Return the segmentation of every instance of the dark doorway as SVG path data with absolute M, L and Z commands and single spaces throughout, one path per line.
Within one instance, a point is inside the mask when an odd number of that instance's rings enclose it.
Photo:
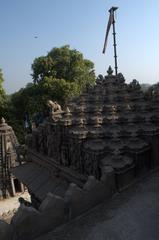
M 18 179 L 14 179 L 15 192 L 17 192 L 15 193 L 21 192 L 21 185 Z

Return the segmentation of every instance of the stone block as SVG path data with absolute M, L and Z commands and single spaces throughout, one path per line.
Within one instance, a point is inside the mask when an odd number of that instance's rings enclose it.
M 75 218 L 77 216 L 89 210 L 93 207 L 97 205 L 106 199 L 110 194 L 109 195 L 110 191 L 105 190 L 107 189 L 105 185 L 100 181 L 96 180 L 94 176 L 89 176 L 87 181 L 83 187 L 84 188 L 79 188 L 76 184 L 72 183 L 69 187 L 65 195 L 65 201 L 69 210 L 69 219 Z
M 111 196 L 114 192 L 116 192 L 115 174 L 114 169 L 110 166 L 103 166 L 101 170 L 102 170 L 101 182 L 105 185 L 107 193 Z
M 41 215 L 40 228 L 44 228 L 44 231 L 48 231 L 53 229 L 59 225 L 65 222 L 65 210 L 64 199 L 51 193 L 48 193 L 47 196 L 40 206 L 39 209 L 40 213 L 41 211 Z
M 68 190 L 66 191 L 64 199 L 68 210 L 68 218 L 70 219 L 75 217 L 81 214 L 84 210 L 83 202 L 84 200 L 84 194 L 83 190 L 76 185 L 77 184 L 71 183 L 69 186 Z
M 15 239 L 26 240 L 31 240 L 40 235 L 52 230 L 56 227 L 61 224 L 65 221 L 64 210 L 64 200 L 60 197 L 57 196 L 50 193 L 49 192 L 47 196 L 41 204 L 38 212 L 35 208 L 31 207 L 27 207 L 23 205 L 21 206 L 20 207 L 15 215 L 12 219 L 11 223 L 14 233 Z
M 35 209 L 31 207 L 26 207 L 25 205 L 21 205 L 17 212 L 14 216 L 11 221 L 11 225 L 13 229 L 14 235 L 13 233 L 14 237 L 13 239 L 28 240 L 28 239 L 31 240 L 36 236 L 39 231 L 39 223 L 41 216 L 41 214 Z
M 147 137 L 147 139 L 149 142 L 151 146 L 151 153 L 150 157 L 151 159 L 150 164 L 150 168 L 153 168 L 151 169 L 158 167 L 159 165 L 159 135 L 153 135 L 155 136 L 151 136 Z
M 83 189 L 85 192 L 85 206 L 88 206 L 89 209 L 97 205 L 103 201 L 108 197 L 108 193 L 107 188 L 101 181 L 95 180 L 97 179 L 93 176 L 89 176 L 87 181 L 83 188 Z
M 1 220 L 0 221 L 0 240 L 11 240 L 12 238 L 11 239 L 12 233 L 10 225 L 5 222 Z

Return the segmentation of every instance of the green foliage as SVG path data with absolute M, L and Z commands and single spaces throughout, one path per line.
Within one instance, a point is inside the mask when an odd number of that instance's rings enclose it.
M 64 46 L 60 48 L 53 48 L 47 55 L 47 56 L 40 57 L 35 59 L 32 65 L 32 69 L 33 73 L 32 76 L 35 84 L 45 80 L 43 79 L 46 77 L 51 77 L 59 80 L 63 79 L 67 82 L 71 82 L 76 83 L 79 87 L 79 89 L 82 89 L 87 84 L 94 84 L 95 82 L 94 63 L 89 60 L 83 58 L 83 54 L 78 51 L 74 49 L 73 50 L 67 45 Z
M 76 83 L 72 82 L 67 82 L 66 80 L 62 79 L 58 79 L 50 77 L 51 78 L 45 77 L 43 81 L 38 85 L 38 88 L 42 89 L 43 93 L 43 98 L 42 102 L 44 103 L 45 102 L 49 99 L 58 101 L 61 105 L 65 105 L 68 100 L 75 95 L 78 95 L 80 91 L 79 87 Z
M 87 84 L 94 84 L 95 82 L 94 65 L 91 61 L 84 59 L 82 54 L 76 50 L 71 50 L 69 46 L 64 46 L 60 48 L 53 48 L 46 56 L 42 56 L 35 59 L 32 65 L 32 71 L 33 83 L 28 83 L 25 88 L 20 89 L 17 93 L 12 94 L 8 100 L 8 117 L 7 115 L 8 122 L 13 128 L 20 142 L 24 144 L 24 138 L 25 134 L 24 127 L 24 118 L 25 112 L 29 112 L 30 120 L 32 120 L 34 114 L 40 112 L 45 112 L 47 108 L 47 100 L 57 101 L 63 107 L 72 96 L 78 95 L 83 87 Z
M 0 119 L 3 115 L 4 118 L 6 114 L 5 115 L 7 104 L 7 97 L 5 91 L 3 87 L 3 82 L 4 82 L 2 70 L 0 68 Z
M 24 143 L 24 138 L 25 134 L 24 127 L 24 116 L 25 112 L 29 112 L 30 120 L 32 120 L 34 114 L 40 112 L 45 112 L 47 108 L 47 101 L 50 99 L 54 101 L 56 100 L 59 103 L 64 106 L 67 100 L 72 96 L 79 93 L 79 90 L 77 84 L 73 83 L 66 82 L 64 79 L 57 79 L 49 77 L 45 77 L 43 81 L 39 82 L 39 84 L 35 84 L 29 83 L 26 87 L 21 89 L 17 92 L 11 95 L 10 100 L 10 104 L 8 104 L 8 122 L 13 128 L 18 138 L 21 143 Z
M 73 96 L 75 95 L 73 94 L 78 94 L 79 92 L 78 86 L 74 83 L 69 83 L 67 82 L 63 79 L 57 79 L 49 77 L 45 77 L 43 81 L 42 81 L 38 84 L 29 84 L 24 88 L 21 89 L 17 92 L 11 95 L 11 101 L 12 109 L 10 109 L 14 114 L 20 118 L 24 115 L 24 112 L 28 111 L 31 115 L 35 113 L 35 112 L 42 111 L 46 109 L 46 104 L 49 99 L 58 101 L 60 104 L 64 105 L 66 100 Z
M 55 76 L 54 63 L 51 57 L 47 56 L 48 57 L 43 56 L 35 59 L 33 65 L 32 63 L 32 68 L 33 72 L 32 76 L 34 80 L 34 83 L 38 83 L 43 80 L 44 80 L 44 77 Z

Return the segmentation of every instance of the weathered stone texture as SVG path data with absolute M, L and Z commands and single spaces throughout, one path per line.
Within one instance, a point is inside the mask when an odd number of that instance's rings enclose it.
M 98 78 L 95 86 L 88 86 L 78 98 L 72 99 L 64 111 L 55 103 L 49 100 L 50 112 L 50 116 L 32 132 L 32 135 L 28 135 L 27 140 L 28 159 L 24 166 L 14 170 L 15 175 L 19 176 L 21 181 L 25 183 L 31 194 L 34 203 L 32 204 L 39 210 L 32 215 L 39 218 L 37 225 L 42 226 L 39 231 L 48 231 L 52 221 L 52 228 L 83 213 L 111 196 L 116 191 L 120 191 L 126 188 L 138 178 L 159 165 L 159 149 L 158 145 L 159 127 L 159 112 L 158 105 L 159 101 L 156 97 L 146 100 L 138 82 L 134 79 L 130 84 L 126 84 L 122 74 L 112 75 Z M 42 225 L 41 216 L 48 217 L 48 221 Z M 32 217 L 28 214 L 30 223 L 30 230 L 32 227 Z M 28 179 L 25 173 L 25 170 L 28 171 Z
M 14 196 L 16 192 L 16 189 L 14 183 L 14 176 L 12 176 L 11 172 L 11 168 L 17 166 L 18 164 L 17 158 L 17 154 L 16 149 L 18 148 L 19 144 L 12 127 L 8 126 L 3 117 L 0 121 L 0 200 L 7 198 L 11 196 Z

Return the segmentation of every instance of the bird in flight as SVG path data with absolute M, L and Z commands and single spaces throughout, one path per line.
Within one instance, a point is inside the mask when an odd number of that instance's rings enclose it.
M 39 38 L 36 36 L 34 36 L 34 38 Z

